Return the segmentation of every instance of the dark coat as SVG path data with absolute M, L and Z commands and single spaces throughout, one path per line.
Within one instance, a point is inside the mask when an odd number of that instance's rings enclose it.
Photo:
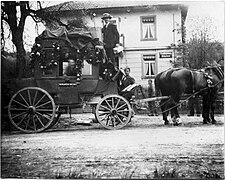
M 154 97 L 155 95 L 155 91 L 153 85 L 149 85 L 148 88 L 148 97 Z
M 121 86 L 121 90 L 122 90 L 128 86 L 134 84 L 135 83 L 135 79 L 133 77 L 129 76 L 124 76 L 126 77 L 122 78 L 121 84 L 122 82 Z
M 116 25 L 115 25 L 111 23 L 109 23 L 106 29 L 106 25 L 104 26 L 102 30 L 103 36 L 104 47 L 107 48 L 113 48 L 117 45 L 115 44 L 119 44 L 119 33 L 117 29 Z

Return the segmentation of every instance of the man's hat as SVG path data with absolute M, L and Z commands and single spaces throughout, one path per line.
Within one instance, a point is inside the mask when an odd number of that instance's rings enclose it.
M 108 13 L 104 13 L 102 17 L 102 19 L 110 18 L 111 20 L 112 16 Z

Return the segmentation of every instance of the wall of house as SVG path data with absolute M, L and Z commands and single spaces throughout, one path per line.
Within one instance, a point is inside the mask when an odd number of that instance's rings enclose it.
M 120 67 L 130 66 L 131 70 L 131 75 L 135 78 L 137 83 L 143 85 L 143 86 L 147 85 L 148 78 L 143 77 L 143 55 L 155 54 L 156 68 L 157 73 L 172 67 L 172 62 L 174 62 L 174 50 L 167 48 L 172 44 L 177 44 L 181 39 L 181 34 L 177 29 L 181 28 L 181 10 L 162 11 L 156 10 L 155 11 L 145 10 L 141 12 L 132 12 L 132 9 L 129 13 L 124 10 L 124 11 L 113 12 L 109 12 L 117 22 L 117 27 L 121 36 L 120 40 L 124 47 L 124 54 L 123 58 L 120 58 L 119 63 Z M 151 40 L 145 41 L 141 40 L 141 16 L 155 16 L 156 20 L 156 40 Z M 101 27 L 103 27 L 102 19 L 101 18 L 103 13 L 98 13 L 98 11 L 94 12 L 96 16 L 90 17 L 86 17 L 85 20 L 88 26 L 98 32 L 93 33 L 101 39 Z M 167 57 L 162 57 L 161 53 L 168 53 L 173 56 Z M 66 20 L 75 18 L 70 16 L 71 17 L 64 17 L 64 21 L 66 22 Z M 172 29 L 176 29 L 174 33 Z

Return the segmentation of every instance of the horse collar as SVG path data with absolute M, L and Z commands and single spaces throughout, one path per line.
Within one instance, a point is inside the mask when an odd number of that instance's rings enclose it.
M 212 75 L 206 72 L 203 72 L 204 77 L 206 78 L 207 84 L 208 87 L 212 87 L 213 84 L 212 79 L 213 79 Z M 211 73 L 211 70 L 210 71 Z

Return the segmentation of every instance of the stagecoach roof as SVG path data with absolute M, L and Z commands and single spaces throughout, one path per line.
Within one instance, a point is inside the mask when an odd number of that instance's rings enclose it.
M 64 27 L 63 26 L 56 29 L 57 30 L 52 30 L 48 29 L 48 28 L 43 31 L 40 36 L 37 37 L 42 39 L 49 38 L 59 38 L 59 37 L 61 38 L 66 37 L 64 38 L 70 37 L 68 38 L 79 37 L 88 38 L 92 38 L 92 36 L 90 32 L 81 30 L 71 31 L 69 31 Z
M 36 37 L 35 41 L 38 42 L 43 40 L 52 39 L 64 40 L 65 41 L 69 44 L 69 46 L 73 47 L 79 50 L 85 46 L 86 44 L 87 43 L 94 39 L 91 34 L 90 32 L 86 31 L 69 31 L 64 27 L 62 26 L 55 30 L 53 30 L 45 29 L 42 33 L 42 34 L 37 37 Z

